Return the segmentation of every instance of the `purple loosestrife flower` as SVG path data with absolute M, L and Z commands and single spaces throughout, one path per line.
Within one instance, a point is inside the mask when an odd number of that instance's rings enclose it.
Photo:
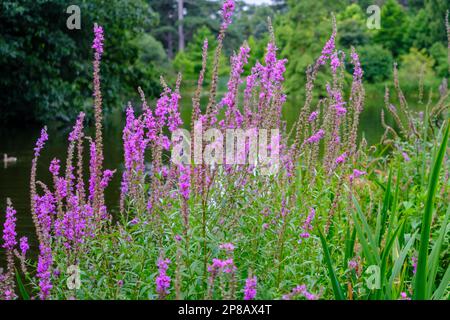
M 280 86 L 284 79 L 283 75 L 286 70 L 285 65 L 287 63 L 287 59 L 277 60 L 276 53 L 278 49 L 273 42 L 269 42 L 267 48 L 267 52 L 265 58 L 265 62 L 266 66 L 259 65 L 259 72 L 261 79 L 261 83 L 263 90 L 261 93 L 262 100 L 272 98 L 274 90 L 278 90 L 282 88 Z
M 36 195 L 34 199 L 36 208 L 35 208 L 40 227 L 46 237 L 48 237 L 50 234 L 52 223 L 53 216 L 55 215 L 56 204 L 56 200 L 52 193 L 47 191 L 43 196 Z
M 85 115 L 83 112 L 81 112 L 78 117 L 72 131 L 70 132 L 69 137 L 69 141 L 72 142 L 79 140 L 82 137 L 83 123 Z
M 6 209 L 6 219 L 3 228 L 3 240 L 4 242 L 2 246 L 5 250 L 12 251 L 17 244 L 16 235 L 17 237 L 16 230 L 16 212 L 11 205 L 8 205 Z
M 103 174 L 103 177 L 101 181 L 100 185 L 102 189 L 105 189 L 108 185 L 116 171 L 117 170 L 105 170 Z
M 362 70 L 360 62 L 359 57 L 355 49 L 352 46 L 351 58 L 353 66 L 354 64 L 353 79 L 355 82 L 356 83 L 360 84 L 363 76 L 363 70 Z
M 353 182 L 355 178 L 356 179 L 366 174 L 366 172 L 358 170 L 359 169 L 355 169 L 353 170 L 353 174 L 351 174 L 349 178 L 350 182 Z
M 168 111 L 169 113 L 169 100 L 170 102 L 169 94 L 170 92 L 168 88 L 167 88 L 161 95 L 159 99 L 157 101 L 155 111 L 156 122 L 158 131 L 160 131 L 164 126 L 166 122 Z
M 183 123 L 180 116 L 179 109 L 179 101 L 181 98 L 180 94 L 177 92 L 173 92 L 170 97 L 169 102 L 168 111 L 169 115 L 167 120 L 167 124 L 170 131 L 171 132 L 173 132 L 179 128 Z
M 94 49 L 95 53 L 95 58 L 98 60 L 100 60 L 103 53 L 103 42 L 104 40 L 103 27 L 96 24 L 94 24 L 94 32 L 95 36 L 93 41 L 92 48 Z
M 166 259 L 160 258 L 157 263 L 159 274 L 156 279 L 156 290 L 160 298 L 161 299 L 165 299 L 164 298 L 169 292 L 170 285 L 171 279 L 167 274 L 168 265 L 172 262 L 168 259 Z
M 30 247 L 29 248 L 28 239 L 27 237 L 21 237 L 20 240 L 20 247 L 22 256 L 26 257 L 25 256 Z
M 135 118 L 133 107 L 129 106 L 127 110 L 127 116 L 126 125 L 123 132 L 125 166 L 126 182 L 130 183 L 133 176 L 133 172 L 138 174 L 139 176 L 143 174 L 145 168 L 144 159 L 145 150 L 148 142 L 145 138 L 144 127 L 141 121 Z
M 315 209 L 311 207 L 310 210 L 310 211 L 302 227 L 303 231 L 303 232 L 300 236 L 300 237 L 305 239 L 310 237 L 310 233 L 309 232 L 313 229 L 312 222 L 315 216 Z
M 406 152 L 402 152 L 402 156 L 405 162 L 409 162 L 411 160 L 409 156 Z
M 417 264 L 418 260 L 417 257 L 413 256 L 411 259 L 412 264 L 413 268 L 413 274 L 416 274 L 417 268 Z
M 144 124 L 146 131 L 147 129 L 146 137 L 151 141 L 156 141 L 157 138 L 158 128 L 155 117 L 154 117 L 151 109 L 147 108 L 145 111 L 144 116 Z
M 307 291 L 306 285 L 299 285 L 293 289 L 289 294 L 283 296 L 283 300 L 290 300 L 300 295 L 304 297 L 308 300 L 317 300 L 318 298 L 317 296 Z
M 224 260 L 223 260 L 215 258 L 212 261 L 212 265 L 208 266 L 208 271 L 214 278 L 219 272 L 230 273 L 236 271 L 236 267 L 234 265 L 233 259 L 231 258 Z
M 310 123 L 316 120 L 319 114 L 319 112 L 318 111 L 315 111 L 311 112 L 311 113 L 308 119 L 308 123 L 309 121 Z
M 67 195 L 67 184 L 66 180 L 62 177 L 57 177 L 56 184 L 55 189 L 56 187 L 56 193 L 60 198 L 61 199 L 65 198 Z
M 90 174 L 89 181 L 89 200 L 93 202 L 95 194 L 96 188 L 98 171 L 97 162 L 97 148 L 95 142 L 91 140 L 90 145 L 90 163 L 89 170 Z
M 324 134 L 325 136 L 325 131 L 323 129 L 319 129 L 318 131 L 306 140 L 306 143 L 312 144 L 314 143 L 318 143 L 322 138 L 323 140 Z
M 356 270 L 358 266 L 358 265 L 357 261 L 353 260 L 349 260 L 351 261 L 348 261 L 348 268 L 351 270 Z
M 190 181 L 190 175 L 191 177 L 190 167 L 187 165 L 180 164 L 179 167 L 180 174 L 179 177 L 179 186 L 180 192 L 182 196 L 185 200 L 188 200 L 190 196 L 190 186 L 191 188 Z
M 250 75 L 247 76 L 246 81 L 246 86 L 244 90 L 244 111 L 246 124 L 248 125 L 251 123 L 252 115 L 252 111 L 250 106 L 251 96 L 252 98 L 252 93 L 257 83 L 258 77 L 259 68 L 260 64 L 257 64 L 257 66 L 253 67 Z
M 219 246 L 220 249 L 224 250 L 228 253 L 230 253 L 234 252 L 235 248 L 235 246 L 231 243 L 224 243 Z
M 225 0 L 225 1 L 222 7 L 221 13 L 223 20 L 221 27 L 225 31 L 232 22 L 232 16 L 235 9 L 235 4 L 234 0 Z
M 412 299 L 408 297 L 406 292 L 401 292 L 401 299 L 399 300 L 410 300 Z
M 336 165 L 337 165 L 341 164 L 345 162 L 347 157 L 347 152 L 344 152 L 344 153 L 337 157 L 335 161 Z
M 333 90 L 331 89 L 329 85 L 327 85 L 327 91 L 329 95 L 333 102 L 332 107 L 334 107 L 337 115 L 341 116 L 345 115 L 347 111 L 344 107 L 346 103 L 343 99 L 342 94 L 339 89 Z
M 51 163 L 49 169 L 50 173 L 54 176 L 58 176 L 60 171 L 60 160 L 55 158 L 51 161 Z
M 236 101 L 238 92 L 239 85 L 242 83 L 241 76 L 244 71 L 244 67 L 248 62 L 250 48 L 246 45 L 241 47 L 239 53 L 232 56 L 231 61 L 232 69 L 230 78 L 228 82 L 228 90 L 221 102 L 220 101 L 219 108 L 227 105 L 226 114 L 226 121 L 228 124 L 228 128 L 242 127 L 241 126 L 243 122 L 243 117 L 240 112 L 236 105 Z M 216 114 L 218 111 L 216 109 Z
M 40 291 L 39 295 L 41 300 L 44 300 L 48 298 L 51 292 L 52 287 L 51 278 L 51 267 L 53 263 L 53 258 L 51 249 L 49 245 L 42 242 L 39 247 L 40 251 L 37 267 L 37 277 L 39 280 L 39 285 Z
M 13 300 L 17 297 L 16 296 L 13 290 L 8 289 L 4 291 L 4 294 L 5 300 Z
M 40 137 L 39 138 L 36 143 L 36 145 L 34 149 L 34 155 L 35 157 L 39 157 L 40 155 L 40 153 L 44 146 L 46 141 L 48 140 L 47 128 L 45 126 L 41 131 Z
M 340 62 L 339 56 L 337 51 L 336 51 L 331 55 L 331 59 L 330 63 L 331 67 L 333 73 L 336 74 L 337 70 L 340 66 L 341 64 L 341 60 Z
M 255 298 L 257 291 L 257 278 L 255 275 L 254 277 L 248 278 L 246 281 L 246 283 L 244 291 L 244 300 L 252 300 Z
M 65 247 L 68 249 L 77 249 L 78 244 L 84 243 L 86 236 L 92 236 L 91 232 L 93 232 L 94 225 L 93 224 L 93 211 L 92 207 L 88 205 L 82 206 L 79 205 L 79 198 L 76 196 L 72 196 L 67 200 L 70 204 L 70 210 L 67 211 L 61 221 L 57 221 L 57 225 L 55 225 L 55 229 L 57 229 L 57 234 L 63 237 Z M 99 211 L 103 211 L 101 207 Z
M 325 65 L 326 61 L 330 58 L 332 54 L 335 49 L 335 40 L 336 34 L 334 30 L 330 38 L 326 43 L 323 49 L 322 50 L 321 56 L 318 58 L 317 63 L 319 66 L 324 65 Z

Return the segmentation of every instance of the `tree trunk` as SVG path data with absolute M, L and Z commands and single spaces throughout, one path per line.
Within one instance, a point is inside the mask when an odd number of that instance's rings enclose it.
M 184 32 L 183 27 L 183 23 L 184 9 L 183 0 L 178 0 L 178 25 L 179 45 L 179 51 L 184 51 L 185 45 Z

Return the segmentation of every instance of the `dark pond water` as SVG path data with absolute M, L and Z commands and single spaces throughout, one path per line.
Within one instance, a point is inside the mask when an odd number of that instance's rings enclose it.
M 17 162 L 4 166 L 3 161 L 0 164 L 0 222 L 3 227 L 5 216 L 6 198 L 8 197 L 12 200 L 14 207 L 17 211 L 17 229 L 18 237 L 28 236 L 31 242 L 31 250 L 35 253 L 37 247 L 34 235 L 34 226 L 32 222 L 30 211 L 29 180 L 34 145 L 40 133 L 41 127 L 24 125 L 9 128 L 5 127 L 0 128 L 0 154 L 3 160 L 3 152 L 17 158 Z M 106 200 L 109 208 L 113 213 L 117 212 L 120 184 L 121 172 L 123 165 L 122 130 L 124 123 L 123 113 L 119 111 L 105 119 L 104 132 L 104 142 L 105 168 L 118 170 L 106 192 Z M 48 130 L 49 138 L 38 162 L 38 180 L 51 185 L 48 169 L 51 160 L 56 157 L 65 163 L 67 148 L 67 138 L 71 128 L 57 128 L 49 126 Z M 379 114 L 381 106 L 375 106 L 363 112 L 361 119 L 360 134 L 364 134 L 369 143 L 375 143 L 380 137 L 382 133 Z M 293 124 L 297 117 L 302 104 L 298 105 L 288 103 L 285 107 L 283 113 L 289 127 Z M 182 117 L 187 126 L 189 122 L 191 111 L 190 97 L 183 98 Z M 0 268 L 3 264 L 5 254 L 0 248 Z M 86 134 L 93 133 L 91 128 Z

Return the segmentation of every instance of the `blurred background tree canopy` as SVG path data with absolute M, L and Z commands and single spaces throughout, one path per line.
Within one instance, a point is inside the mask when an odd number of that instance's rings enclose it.
M 105 52 L 102 67 L 102 84 L 106 110 L 122 108 L 128 100 L 137 99 L 136 88 L 141 86 L 149 98 L 157 97 L 160 91 L 159 74 L 165 74 L 171 82 L 178 71 L 182 72 L 186 91 L 194 83 L 201 66 L 201 50 L 204 38 L 210 41 L 209 55 L 212 60 L 215 37 L 220 27 L 219 13 L 221 0 L 82 0 L 77 2 L 58 0 L 2 0 L 0 6 L 0 93 L 1 97 L 0 122 L 13 121 L 70 121 L 81 110 L 91 114 L 92 98 L 91 90 L 92 28 L 95 21 L 105 28 Z M 252 50 L 250 65 L 263 58 L 267 38 L 267 17 L 271 17 L 274 24 L 280 54 L 289 60 L 286 75 L 286 87 L 290 100 L 302 102 L 306 68 L 314 61 L 331 32 L 331 11 L 337 15 L 339 46 L 348 53 L 352 45 L 359 52 L 369 93 L 371 87 L 378 89 L 391 80 L 394 60 L 399 64 L 401 78 L 412 83 L 410 75 L 426 70 L 426 85 L 434 85 L 449 76 L 447 38 L 444 20 L 449 6 L 448 0 L 272 0 L 269 4 L 253 5 L 246 1 L 238 1 L 233 23 L 226 38 L 224 54 L 221 58 L 220 75 L 225 85 L 229 70 L 228 57 L 246 41 Z M 66 27 L 67 7 L 74 4 L 81 8 L 81 30 L 70 30 Z M 381 30 L 367 29 L 367 7 L 374 4 L 381 7 Z M 406 90 L 415 90 L 415 86 L 405 83 Z M 319 76 L 318 85 L 324 85 Z

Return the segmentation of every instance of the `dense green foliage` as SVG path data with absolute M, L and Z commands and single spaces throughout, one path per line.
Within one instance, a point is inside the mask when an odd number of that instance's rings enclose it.
M 144 88 L 148 97 L 154 97 L 159 90 L 159 74 L 163 71 L 170 77 L 182 70 L 187 81 L 193 84 L 200 65 L 199 55 L 204 38 L 213 39 L 220 27 L 219 17 L 220 1 L 184 1 L 183 33 L 186 44 L 185 51 L 178 52 L 178 0 L 84 1 L 80 2 L 82 25 L 81 30 L 68 30 L 65 25 L 69 15 L 65 12 L 70 3 L 62 0 L 16 1 L 3 1 L 1 9 L 0 63 L 3 71 L 0 76 L 2 105 L 0 121 L 16 118 L 22 120 L 70 120 L 81 110 L 90 110 L 91 101 L 87 99 L 91 84 L 89 78 L 91 57 L 88 53 L 88 35 L 95 20 L 102 24 L 113 37 L 105 44 L 108 50 L 105 59 L 104 81 L 109 89 L 105 94 L 106 109 L 120 108 L 129 100 L 135 100 L 138 96 L 128 94 L 138 85 Z M 330 30 L 328 22 L 332 11 L 336 13 L 339 32 L 339 42 L 348 54 L 351 46 L 358 48 L 366 73 L 365 81 L 379 85 L 392 79 L 392 63 L 397 61 L 400 71 L 409 54 L 419 50 L 426 60 L 433 60 L 431 68 L 437 76 L 432 83 L 426 82 L 427 88 L 448 77 L 446 38 L 444 19 L 448 4 L 446 0 L 376 1 L 381 9 L 381 30 L 368 29 L 366 25 L 369 14 L 365 11 L 372 2 L 363 0 L 353 1 L 346 0 L 334 1 L 316 0 L 288 1 L 278 0 L 271 5 L 253 6 L 238 0 L 234 20 L 224 44 L 224 54 L 221 59 L 222 76 L 227 76 L 227 61 L 233 50 L 247 40 L 251 48 L 253 62 L 262 58 L 267 37 L 267 17 L 271 17 L 275 24 L 277 43 L 288 60 L 287 87 L 291 101 L 304 96 L 305 72 L 319 51 Z M 407 86 L 406 95 L 413 94 L 408 89 L 414 86 Z M 324 86 L 323 79 L 319 80 L 319 86 Z
M 70 135 L 64 177 L 60 173 L 60 161 L 55 158 L 49 166 L 54 180 L 45 186 L 36 170 L 40 154 L 49 138 L 45 127 L 36 145 L 30 180 L 31 213 L 39 243 L 39 260 L 30 259 L 20 242 L 21 254 L 17 251 L 15 210 L 9 200 L 3 234 L 7 260 L 7 273 L 0 272 L 0 297 L 7 299 L 175 299 L 308 299 L 369 300 L 450 299 L 450 268 L 448 261 L 450 174 L 449 142 L 450 131 L 448 83 L 439 86 L 439 99 L 433 99 L 432 92 L 440 82 L 439 76 L 449 76 L 439 33 L 430 27 L 427 38 L 434 37 L 431 47 L 416 46 L 400 31 L 410 25 L 413 12 L 426 12 L 432 5 L 439 8 L 439 1 L 427 1 L 423 10 L 417 1 L 406 7 L 395 0 L 387 0 L 381 12 L 385 27 L 377 31 L 364 30 L 364 9 L 347 1 L 292 1 L 285 8 L 280 2 L 269 11 L 275 13 L 276 35 L 268 21 L 269 36 L 256 32 L 262 18 L 256 9 L 249 20 L 242 5 L 237 11 L 237 26 L 255 35 L 231 37 L 227 45 L 222 47 L 229 21 L 225 12 L 218 37 L 213 25 L 194 29 L 185 48 L 176 53 L 169 37 L 159 38 L 167 47 L 158 42 L 158 36 L 175 34 L 174 23 L 160 26 L 166 33 L 151 34 L 131 28 L 108 32 L 116 18 L 103 17 L 110 59 L 125 59 L 130 70 L 105 58 L 105 72 L 100 72 L 103 37 L 103 29 L 95 28 L 94 86 L 96 139 L 85 139 L 84 114 L 80 115 Z M 103 170 L 102 109 L 101 92 L 113 91 L 120 100 L 122 94 L 115 91 L 119 75 L 142 86 L 147 94 L 150 81 L 131 67 L 130 56 L 139 71 L 155 61 L 171 75 L 181 70 L 189 91 L 206 69 L 204 84 L 200 83 L 192 101 L 191 133 L 221 132 L 231 128 L 245 130 L 275 129 L 282 133 L 270 145 L 271 160 L 250 161 L 250 140 L 247 163 L 228 163 L 228 157 L 216 158 L 219 162 L 208 162 L 203 152 L 215 145 L 214 154 L 228 143 L 216 137 L 214 142 L 201 136 L 199 149 L 204 162 L 191 161 L 191 143 L 182 151 L 175 149 L 179 140 L 171 140 L 182 130 L 180 76 L 173 89 L 161 78 L 162 92 L 157 102 L 146 100 L 144 92 L 139 89 L 142 111 L 129 104 L 123 135 L 124 167 Z M 361 113 L 368 102 L 362 76 L 383 103 L 381 123 L 385 131 L 380 141 L 372 146 L 358 134 Z M 119 211 L 113 218 L 103 193 L 117 170 L 122 170 Z M 291 132 L 282 113 L 287 98 L 283 85 L 286 80 L 289 99 L 304 105 Z M 245 45 L 227 62 L 227 56 L 235 40 L 243 37 L 253 51 L 250 59 Z M 167 151 L 189 157 L 189 162 L 166 161 Z M 220 94 L 220 82 L 231 71 L 224 99 Z M 203 40 L 208 39 L 207 64 L 201 64 Z M 305 70 L 315 62 L 308 71 L 305 99 L 298 99 L 304 84 Z M 173 12 L 173 2 L 158 2 L 154 6 Z M 235 150 L 247 156 L 246 138 Z M 330 33 L 329 10 L 340 12 L 333 21 Z M 132 48 L 130 52 L 121 47 L 120 34 Z M 394 120 L 395 127 L 385 123 L 385 112 Z M 172 71 L 165 60 L 174 55 Z M 344 31 L 342 38 L 335 32 L 340 25 Z M 266 164 L 276 170 L 265 175 Z M 408 107 L 414 103 L 422 107 L 419 111 Z M 199 1 L 197 5 L 209 8 L 210 3 Z M 259 152 L 270 149 L 259 142 Z M 88 140 L 91 152 L 82 152 Z M 237 107 L 243 97 L 242 115 Z M 152 97 L 156 87 L 153 83 L 149 90 Z M 74 269 L 79 279 L 73 283 Z M 89 156 L 89 169 L 83 166 Z M 140 8 L 150 9 L 139 1 Z M 21 263 L 16 270 L 15 258 Z M 209 98 L 202 102 L 202 93 Z
M 18 119 L 25 121 L 70 120 L 81 110 L 90 111 L 93 101 L 90 99 L 92 88 L 90 75 L 92 71 L 91 62 L 93 54 L 90 49 L 92 30 L 94 22 L 101 23 L 111 36 L 105 45 L 107 53 L 104 58 L 107 66 L 102 70 L 104 82 L 108 90 L 104 92 L 105 106 L 110 109 L 124 105 L 136 85 L 141 85 L 149 96 L 156 94 L 159 90 L 153 61 L 141 61 L 142 50 L 135 41 L 145 36 L 144 30 L 153 24 L 153 14 L 144 0 L 78 1 L 81 12 L 81 29 L 68 30 L 66 22 L 70 15 L 65 12 L 71 2 L 59 0 L 22 0 L 18 1 L 2 1 L 0 5 L 0 64 L 2 68 L 0 75 L 0 98 L 2 102 L 0 113 L 0 122 Z

